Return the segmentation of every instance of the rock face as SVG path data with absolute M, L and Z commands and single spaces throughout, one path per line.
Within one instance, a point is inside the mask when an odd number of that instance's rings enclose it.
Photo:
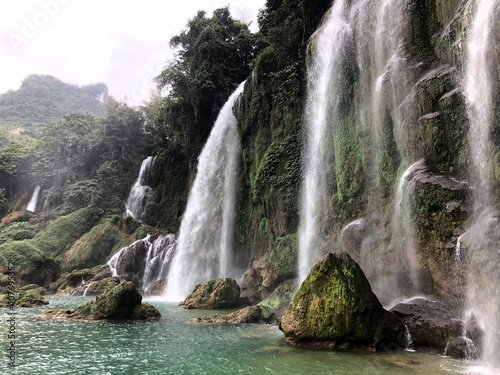
M 186 297 L 187 298 L 178 305 L 181 307 L 187 309 L 217 309 L 238 307 L 241 305 L 240 296 L 240 288 L 234 279 L 228 278 L 221 278 L 223 279 L 212 280 L 202 284 L 198 284 L 190 295 Z
M 287 343 L 292 344 L 301 344 L 332 347 L 354 347 L 375 348 L 383 343 L 396 342 L 404 336 L 404 326 L 394 314 L 385 310 L 373 292 L 363 272 L 356 262 L 346 253 L 337 254 L 329 253 L 313 267 L 310 273 L 299 289 L 280 321 L 280 328 L 283 332 Z
M 37 289 L 32 289 L 28 290 L 21 290 L 15 294 L 15 307 L 31 307 L 35 306 L 46 305 L 50 303 L 39 293 L 41 292 Z M 4 294 L 0 296 L 0 307 L 7 307 L 10 305 L 9 300 L 9 294 Z
M 146 303 L 141 303 L 142 297 L 138 290 L 132 282 L 128 281 L 123 281 L 118 285 L 97 297 L 96 301 L 92 301 L 78 307 L 74 310 L 47 310 L 43 313 L 42 318 L 49 319 L 86 319 L 90 320 L 111 319 L 136 319 L 140 320 L 151 319 L 158 319 L 162 316 L 156 308 Z
M 476 345 L 466 336 L 477 337 L 477 329 L 466 327 L 464 322 L 458 318 L 460 317 L 443 303 L 423 298 L 414 298 L 406 302 L 398 304 L 391 309 L 403 322 L 408 328 L 414 345 L 417 350 L 441 354 L 445 354 L 458 358 L 463 358 L 473 356 Z M 465 331 L 470 331 L 465 335 Z

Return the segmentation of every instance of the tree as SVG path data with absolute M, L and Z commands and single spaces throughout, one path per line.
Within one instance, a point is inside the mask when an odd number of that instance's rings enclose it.
M 171 46 L 178 49 L 176 59 L 164 69 L 156 79 L 159 88 L 168 90 L 170 99 L 161 103 L 157 101 L 152 104 L 163 106 L 164 115 L 157 117 L 173 132 L 179 129 L 188 136 L 183 141 L 186 147 L 197 156 L 208 135 L 220 109 L 236 86 L 250 74 L 249 65 L 255 55 L 254 36 L 249 31 L 247 25 L 232 19 L 228 7 L 215 10 L 212 18 L 207 18 L 205 12 L 199 11 L 195 17 L 188 22 L 186 30 L 171 39 Z

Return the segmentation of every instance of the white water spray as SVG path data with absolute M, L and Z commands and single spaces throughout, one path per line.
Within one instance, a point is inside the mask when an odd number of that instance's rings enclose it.
M 146 184 L 146 178 L 153 161 L 153 157 L 149 155 L 142 163 L 138 177 L 131 189 L 129 196 L 126 203 L 126 210 L 125 215 L 130 216 L 138 220 L 143 220 L 145 215 L 146 209 L 153 197 L 153 189 Z
M 28 204 L 26 209 L 29 211 L 34 212 L 36 211 L 37 206 L 40 193 L 41 187 L 40 185 L 37 185 L 34 190 L 31 198 Z
M 481 356 L 485 367 L 500 369 L 500 291 L 498 286 L 500 282 L 498 243 L 498 213 L 493 210 L 492 197 L 490 135 L 493 118 L 493 72 L 495 68 L 491 54 L 498 42 L 494 41 L 492 33 L 494 23 L 498 18 L 498 0 L 476 0 L 476 9 L 467 44 L 468 50 L 464 83 L 464 93 L 466 98 L 470 125 L 469 138 L 472 160 L 470 171 L 470 178 L 473 183 L 473 203 L 472 226 L 469 230 L 467 249 L 470 261 L 467 270 L 467 313 L 475 317 L 483 332 L 482 351 Z
M 306 108 L 306 129 L 307 133 L 305 148 L 304 175 L 302 183 L 301 202 L 302 207 L 299 230 L 299 284 L 305 279 L 313 265 L 321 259 L 321 248 L 324 236 L 325 209 L 328 205 L 327 172 L 331 167 L 333 156 L 333 133 L 332 112 L 338 111 L 339 103 L 342 93 L 341 81 L 342 75 L 342 64 L 346 50 L 352 42 L 353 32 L 346 18 L 346 8 L 344 0 L 337 0 L 331 9 L 327 19 L 324 24 L 318 32 L 315 44 L 313 61 L 309 79 L 310 83 Z
M 179 301 L 189 294 L 197 284 L 221 277 L 235 277 L 232 258 L 232 246 L 236 189 L 236 183 L 238 172 L 239 151 L 240 147 L 236 119 L 233 113 L 233 107 L 238 97 L 243 91 L 243 82 L 230 97 L 220 112 L 209 137 L 199 157 L 197 174 L 189 195 L 188 201 L 179 232 L 178 248 L 171 265 L 168 277 L 167 285 L 164 296 L 169 301 Z

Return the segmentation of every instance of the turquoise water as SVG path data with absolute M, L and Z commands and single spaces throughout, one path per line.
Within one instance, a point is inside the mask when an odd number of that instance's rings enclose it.
M 7 351 L 7 309 L 0 309 L 2 325 L 0 369 L 1 374 L 119 374 L 351 374 L 456 374 L 471 373 L 468 363 L 438 356 L 423 355 L 404 351 L 393 353 L 346 352 L 298 348 L 285 345 L 281 333 L 277 327 L 268 325 L 206 326 L 186 324 L 185 321 L 194 316 L 206 315 L 207 311 L 180 310 L 172 303 L 149 301 L 163 313 L 160 321 L 142 322 L 123 321 L 119 322 L 50 321 L 38 319 L 46 307 L 29 309 L 16 309 L 17 356 L 15 369 L 8 366 Z M 50 308 L 72 308 L 94 298 L 88 297 L 49 297 Z

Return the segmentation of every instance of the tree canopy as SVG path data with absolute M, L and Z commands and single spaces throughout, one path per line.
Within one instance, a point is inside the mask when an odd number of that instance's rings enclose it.
M 208 135 L 220 109 L 231 93 L 250 73 L 249 65 L 255 55 L 255 36 L 250 33 L 246 24 L 231 18 L 228 7 L 215 10 L 212 17 L 208 18 L 205 12 L 199 11 L 193 19 L 189 20 L 186 29 L 170 40 L 171 46 L 177 49 L 176 59 L 168 65 L 156 79 L 159 87 L 168 91 L 168 98 L 158 99 L 151 104 L 160 109 L 149 110 L 149 114 L 155 114 L 152 120 L 152 132 L 165 133 L 166 129 L 189 149 L 194 148 L 196 156 Z

